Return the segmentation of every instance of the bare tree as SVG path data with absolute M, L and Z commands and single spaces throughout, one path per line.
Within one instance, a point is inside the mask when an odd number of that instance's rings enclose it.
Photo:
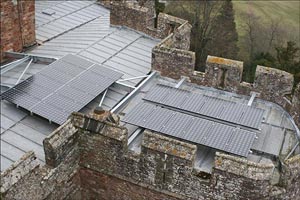
M 183 18 L 187 20 L 191 23 L 192 27 L 191 38 L 191 50 L 196 51 L 196 61 L 198 70 L 203 70 L 204 68 L 207 55 L 207 44 L 212 40 L 213 24 L 216 23 L 216 19 L 219 14 L 222 7 L 225 1 L 196 0 L 194 1 L 173 1 L 168 4 L 166 8 L 166 12 L 179 17 Z

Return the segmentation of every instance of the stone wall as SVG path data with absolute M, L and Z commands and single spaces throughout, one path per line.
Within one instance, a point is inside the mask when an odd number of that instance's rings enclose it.
M 237 91 L 242 79 L 243 67 L 243 63 L 241 62 L 228 59 L 220 58 L 218 57 L 208 56 L 206 64 L 206 66 L 205 83 L 213 87 L 218 88 L 224 89 L 230 91 Z
M 293 93 L 292 92 L 294 80 L 294 79 L 293 75 L 284 71 L 272 68 L 265 67 L 261 66 L 257 66 L 255 76 L 255 80 L 253 85 L 253 89 L 256 91 L 260 92 L 260 97 L 267 100 L 272 101 L 280 105 L 284 105 L 285 104 L 285 100 L 283 99 L 284 95 Z
M 243 62 L 218 57 L 208 56 L 206 63 L 206 73 L 195 71 L 195 53 L 186 49 L 185 45 L 177 46 L 173 45 L 177 42 L 174 36 L 177 30 L 175 28 L 174 33 L 172 33 L 153 48 L 152 53 L 152 69 L 160 72 L 162 76 L 164 76 L 179 80 L 183 76 L 188 77 L 191 82 L 197 84 L 220 89 L 245 95 L 250 95 L 250 92 L 255 92 L 259 94 L 258 97 L 262 99 L 276 103 L 286 109 L 293 117 L 298 126 L 300 113 L 299 104 L 299 85 L 290 101 L 287 96 L 291 96 L 293 87 L 294 79 L 293 75 L 284 71 L 272 68 L 261 66 L 257 66 L 255 74 L 255 79 L 253 84 L 245 82 L 242 82 Z
M 291 110 L 290 108 L 290 112 L 295 121 L 299 128 L 300 126 L 300 83 L 299 83 L 296 88 L 293 96 Z
M 145 130 L 141 147 L 141 153 L 135 153 L 129 150 L 127 145 L 128 137 L 127 129 L 117 124 L 109 122 L 104 118 L 99 118 L 94 115 L 85 115 L 75 112 L 69 121 L 44 140 L 46 156 L 46 165 L 42 167 L 37 163 L 35 156 L 31 153 L 27 154 L 20 162 L 1 174 L 1 194 L 3 199 L 164 199 L 169 200 L 192 199 L 297 199 L 299 195 L 300 155 L 291 158 L 284 163 L 282 186 L 273 186 L 270 182 L 273 173 L 274 165 L 258 164 L 237 157 L 219 153 L 216 154 L 214 169 L 210 177 L 202 178 L 194 168 L 195 155 L 197 150 L 195 145 L 173 139 L 151 131 Z
M 113 1 L 111 5 L 110 6 L 110 23 L 114 25 L 117 25 L 126 26 L 139 31 L 152 34 L 152 29 L 154 29 L 155 12 L 154 7 L 155 6 L 150 6 L 147 4 L 153 4 L 154 1 L 139 2 L 131 1 Z
M 300 198 L 300 155 L 297 155 L 292 158 L 286 161 L 284 167 L 284 172 L 282 176 L 283 185 L 285 186 L 286 193 L 281 194 L 280 197 L 283 199 L 292 199 L 299 200 Z
M 188 77 L 194 72 L 195 60 L 195 52 L 189 51 L 190 45 L 190 41 L 191 25 L 187 21 L 168 15 L 160 13 L 158 19 L 158 27 L 162 36 L 167 35 L 163 40 L 152 49 L 152 70 L 156 70 L 160 72 L 162 76 L 170 77 L 176 79 L 180 79 L 183 75 Z
M 79 155 L 77 142 L 72 141 L 77 132 L 73 125 L 68 122 L 46 138 L 44 144 L 47 143 L 47 147 L 45 147 L 47 165 L 41 167 L 33 152 L 26 153 L 20 160 L 5 171 L 1 173 L 1 195 L 2 199 L 17 199 L 21 200 L 28 199 L 36 200 L 45 199 L 81 199 L 80 192 L 80 179 L 78 171 L 79 167 L 78 163 Z M 53 156 L 53 152 L 57 157 Z M 73 145 L 66 145 L 71 143 Z
M 154 6 L 154 0 L 144 0 L 128 1 L 111 1 L 110 6 L 110 23 L 113 25 L 126 26 L 154 37 L 158 38 L 163 39 L 172 33 L 184 24 L 184 26 L 190 28 L 183 28 L 178 30 L 174 35 L 173 39 L 178 42 L 173 43 L 174 47 L 183 49 L 188 50 L 190 46 L 190 37 L 191 25 L 188 24 L 188 21 L 172 16 L 168 15 L 164 13 L 160 13 L 157 17 L 157 24 L 155 25 L 156 12 Z M 108 7 L 107 0 L 100 0 L 101 3 Z
M 269 197 L 271 188 L 270 181 L 272 177 L 273 171 L 275 166 L 272 164 L 259 164 L 248 161 L 232 156 L 224 154 L 217 153 L 215 160 L 215 166 L 214 171 L 212 177 L 214 184 L 214 193 L 218 198 L 233 199 L 265 199 Z
M 81 191 L 82 200 L 87 199 L 116 200 L 159 200 L 178 200 L 178 199 L 170 196 L 138 185 L 115 177 L 116 176 L 110 176 L 96 171 L 82 168 L 80 172 L 82 192 Z
M 2 0 L 1 3 L 1 54 L 0 56 L 1 62 L 4 61 L 4 51 L 13 51 L 18 52 L 22 51 L 24 47 L 27 47 L 35 44 L 35 4 L 34 0 L 23 1 L 17 0 Z

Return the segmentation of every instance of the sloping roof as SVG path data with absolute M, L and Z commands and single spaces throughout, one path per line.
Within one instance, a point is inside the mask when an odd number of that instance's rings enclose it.
M 111 68 L 124 74 L 123 78 L 130 78 L 147 74 L 151 69 L 151 53 L 152 49 L 159 41 L 145 36 L 144 35 L 135 31 L 121 27 L 109 27 L 109 17 L 101 17 L 76 29 L 62 35 L 28 52 L 26 52 L 34 55 L 39 55 L 60 58 L 68 54 L 75 54 L 99 64 L 104 64 L 104 66 Z M 129 81 L 135 85 L 139 80 Z
M 36 19 L 36 37 L 38 41 L 46 41 L 51 39 L 70 30 L 80 26 L 98 17 L 106 15 L 106 16 L 110 13 L 105 9 L 103 7 L 99 6 L 94 3 L 96 1 L 36 1 L 35 5 L 36 7 L 35 17 Z
M 60 58 L 68 54 L 76 54 L 91 61 L 105 66 L 124 74 L 123 79 L 146 75 L 151 70 L 151 50 L 159 41 L 143 34 L 123 27 L 116 27 L 110 26 L 109 15 L 109 10 L 91 1 L 36 1 L 36 31 L 37 39 L 44 42 L 39 46 L 27 52 L 29 54 L 53 58 Z M 32 116 L 27 112 L 4 100 L 1 103 L 1 172 L 22 156 L 26 152 L 30 150 L 34 150 L 39 160 L 44 162 L 44 153 L 42 143 L 43 139 L 59 126 L 51 123 L 44 119 L 36 116 Z M 124 98 L 128 91 L 117 84 L 113 84 L 108 90 L 105 96 L 102 106 L 105 109 L 109 110 Z M 16 83 L 29 61 L 27 61 L 1 75 L 1 84 L 11 87 Z M 38 72 L 47 65 L 33 62 L 24 75 L 21 80 L 25 79 Z M 82 109 L 81 112 L 88 113 L 98 105 L 103 95 L 100 95 Z M 141 79 L 137 79 L 123 82 L 128 84 L 135 85 L 141 81 Z M 56 12 L 52 15 L 42 14 L 43 10 L 50 14 Z
M 122 74 L 110 69 L 86 60 L 78 56 L 72 55 L 70 54 L 52 63 L 38 73 L 15 86 L 2 94 L 2 98 L 19 106 L 26 109 L 32 113 L 34 113 L 46 118 L 52 122 L 62 125 L 68 118 L 72 112 L 77 112 L 83 108 L 88 103 L 100 94 L 106 90 L 124 74 Z
M 7 168 L 14 162 L 19 159 L 25 153 L 30 150 L 34 150 L 38 158 L 41 162 L 45 162 L 42 140 L 59 126 L 51 124 L 46 120 L 35 116 L 30 116 L 30 114 L 23 110 L 16 108 L 15 105 L 5 101 L 1 101 L 1 171 Z

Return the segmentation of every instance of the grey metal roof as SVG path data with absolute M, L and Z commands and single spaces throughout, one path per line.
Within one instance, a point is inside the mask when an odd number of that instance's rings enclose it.
M 178 138 L 189 141 L 219 150 L 242 156 L 247 157 L 255 139 L 255 133 L 231 126 L 226 125 L 208 120 L 164 108 L 148 103 L 140 103 L 129 113 L 121 120 L 127 123 L 169 135 Z
M 36 9 L 36 29 L 37 39 L 45 42 L 41 45 L 27 52 L 27 53 L 35 55 L 56 58 L 61 58 L 68 54 L 75 54 L 92 61 L 124 74 L 123 78 L 130 78 L 147 74 L 151 68 L 151 50 L 159 41 L 143 34 L 123 27 L 114 27 L 110 26 L 109 15 L 109 11 L 101 6 L 89 1 L 35 1 Z M 44 161 L 43 149 L 40 136 L 44 137 L 52 132 L 58 126 L 50 123 L 46 120 L 35 115 L 31 116 L 25 111 L 2 99 L 1 104 L 1 132 L 3 137 L 1 139 L 1 170 L 5 169 L 15 161 L 19 159 L 26 151 L 35 150 L 40 161 Z M 117 84 L 113 84 L 108 90 L 102 104 L 103 108 L 109 110 L 119 102 L 128 92 L 124 88 Z M 15 85 L 18 79 L 29 62 L 28 60 L 5 73 L 1 75 L 1 84 L 11 87 Z M 42 70 L 46 65 L 33 61 L 27 70 L 21 80 L 22 81 Z M 79 112 L 87 113 L 94 109 L 99 103 L 102 97 L 102 93 L 83 108 Z M 137 79 L 124 82 L 135 86 L 140 80 Z M 47 13 L 53 13 L 53 9 L 56 13 L 51 16 L 42 13 L 44 10 Z M 21 131 L 13 127 L 23 127 Z M 72 95 L 72 93 L 64 93 L 67 95 Z
M 151 53 L 152 49 L 159 41 L 150 37 L 148 37 L 141 33 L 122 27 L 114 27 L 110 26 L 109 15 L 107 15 L 96 19 L 80 27 L 63 34 L 26 53 L 34 55 L 47 56 L 49 57 L 60 58 L 68 54 L 75 54 L 98 64 L 102 64 L 107 67 L 122 73 L 124 74 L 123 79 L 135 77 L 144 75 L 150 72 L 151 68 Z M 140 80 L 131 80 L 126 83 L 133 85 L 136 85 Z
M 15 107 L 14 105 L 2 99 L 1 104 L 1 172 L 8 167 L 14 162 L 19 159 L 22 155 L 28 151 L 33 150 L 35 151 L 38 158 L 42 163 L 45 162 L 44 154 L 43 150 L 42 141 L 45 137 L 57 128 L 57 125 L 51 124 L 47 121 L 38 117 L 34 116 L 30 116 L 27 112 Z
M 194 113 L 212 118 L 217 119 L 224 121 L 257 129 L 259 128 L 263 118 L 264 110 L 239 103 L 228 101 L 222 99 L 193 92 L 164 85 L 157 85 L 151 89 L 144 99 L 148 101 L 154 102 L 163 105 L 173 107 L 177 109 Z
M 100 94 L 122 76 L 122 74 L 99 65 L 93 63 L 74 55 L 68 55 L 52 63 L 41 71 L 15 86 L 2 94 L 2 98 L 28 110 L 58 124 L 63 124 L 72 112 L 78 111 Z
M 37 40 L 44 42 L 75 28 L 80 26 L 101 16 L 106 16 L 110 13 L 104 8 L 95 4 L 95 1 L 35 1 L 36 9 L 35 15 L 36 21 L 36 36 Z

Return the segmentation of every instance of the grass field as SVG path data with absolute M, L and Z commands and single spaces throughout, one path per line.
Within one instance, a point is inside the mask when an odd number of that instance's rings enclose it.
M 253 13 L 255 16 L 260 17 L 261 22 L 266 24 L 270 23 L 271 19 L 279 20 L 281 28 L 283 28 L 287 33 L 285 40 L 291 40 L 295 41 L 300 46 L 300 1 L 270 1 L 266 0 L 264 1 L 260 0 L 252 1 L 235 1 L 233 0 L 233 4 L 235 12 L 235 19 L 238 33 L 240 38 L 245 34 L 243 30 L 243 20 L 241 16 L 245 13 Z M 241 47 L 241 41 L 239 41 L 239 47 Z
M 266 30 L 270 28 L 270 24 L 272 19 L 276 22 L 279 22 L 280 40 L 281 44 L 283 44 L 287 41 L 295 41 L 300 47 L 300 1 L 293 1 L 283 0 L 279 1 L 261 0 L 232 0 L 235 13 L 235 18 L 236 26 L 239 38 L 238 44 L 239 50 L 239 54 L 236 59 L 244 60 L 248 58 L 249 54 L 247 49 L 248 47 L 243 38 L 245 34 L 244 28 L 245 22 L 242 16 L 251 13 L 255 16 L 259 17 L 259 21 L 258 23 L 267 28 Z M 175 12 L 181 9 L 175 6 L 170 4 L 166 6 L 165 12 L 170 13 Z M 183 5 L 184 3 L 187 9 L 192 9 L 187 6 L 191 5 L 192 0 L 181 1 Z M 262 42 L 261 45 L 265 45 Z M 173 0 L 168 1 L 172 2 Z M 266 33 L 267 35 L 270 33 Z M 274 48 L 273 51 L 274 54 Z

